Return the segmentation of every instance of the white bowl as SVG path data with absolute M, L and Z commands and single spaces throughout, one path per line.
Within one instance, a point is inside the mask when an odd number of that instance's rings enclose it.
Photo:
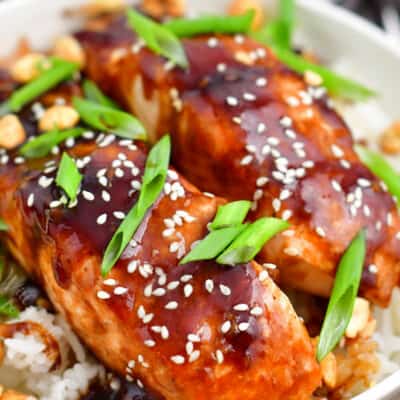
M 357 74 L 354 78 L 377 90 L 379 94 L 379 102 L 391 118 L 400 118 L 400 108 L 395 98 L 400 99 L 400 80 L 397 75 L 400 70 L 400 48 L 386 35 L 382 31 L 360 18 L 344 10 L 322 1 L 312 0 L 298 0 L 298 16 L 299 28 L 303 37 L 307 37 L 307 44 L 314 48 L 318 54 L 329 61 L 340 59 L 351 65 Z M 26 35 L 34 47 L 43 48 L 50 45 L 52 40 L 59 34 L 69 31 L 75 27 L 76 22 L 63 18 L 62 9 L 86 3 L 86 0 L 11 0 L 0 3 L 0 36 L 1 40 L 0 55 L 4 55 L 11 51 L 20 37 Z M 400 389 L 400 371 L 391 376 L 381 383 L 353 400 L 382 400 L 394 395 L 393 399 L 400 398 L 393 393 Z M 230 0 L 188 0 L 192 12 L 222 12 Z M 273 6 L 274 0 L 265 0 L 266 5 Z

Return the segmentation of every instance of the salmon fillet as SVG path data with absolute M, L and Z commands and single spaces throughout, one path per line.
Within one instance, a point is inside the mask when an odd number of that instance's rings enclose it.
M 0 218 L 7 223 L 9 230 L 1 235 L 2 240 L 30 275 L 40 282 L 54 305 L 67 319 L 77 334 L 105 365 L 142 387 L 146 386 L 159 398 L 178 400 L 233 399 L 307 400 L 320 382 L 320 373 L 311 342 L 303 324 L 296 315 L 289 301 L 258 263 L 250 262 L 233 268 L 219 265 L 213 261 L 179 265 L 179 261 L 190 249 L 192 244 L 207 234 L 207 224 L 214 219 L 217 208 L 224 200 L 203 194 L 171 168 L 162 194 L 147 214 L 119 261 L 106 278 L 101 277 L 100 268 L 103 252 L 121 221 L 137 200 L 148 149 L 143 143 L 101 134 L 94 135 L 89 132 L 75 144 L 70 142 L 63 144 L 59 154 L 35 160 L 25 160 L 16 154 L 0 150 Z M 83 178 L 77 204 L 66 206 L 62 193 L 54 182 L 62 150 L 66 151 L 75 159 Z M 32 136 L 36 134 L 36 118 L 29 107 L 19 115 Z M 44 107 L 53 104 L 63 96 L 58 92 L 47 95 L 39 101 Z M 81 91 L 74 83 L 63 85 L 66 101 Z
M 154 141 L 169 130 L 173 141 L 173 162 L 177 169 L 199 188 L 231 200 L 248 199 L 253 201 L 252 218 L 275 216 L 291 221 L 291 230 L 279 235 L 267 244 L 258 258 L 258 262 L 279 265 L 281 283 L 321 296 L 329 296 L 339 260 L 353 238 L 361 228 L 366 229 L 368 250 L 361 285 L 361 295 L 382 306 L 388 306 L 393 288 L 399 283 L 400 251 L 400 223 L 396 204 L 383 183 L 364 166 L 353 149 L 353 139 L 349 128 L 333 108 L 323 88 L 308 85 L 301 76 L 290 70 L 277 59 L 272 50 L 242 36 L 209 36 L 182 40 L 190 64 L 187 72 L 175 67 L 143 46 L 122 19 L 118 18 L 103 29 L 78 32 L 76 36 L 85 49 L 88 61 L 87 72 L 107 93 L 122 102 L 142 120 Z

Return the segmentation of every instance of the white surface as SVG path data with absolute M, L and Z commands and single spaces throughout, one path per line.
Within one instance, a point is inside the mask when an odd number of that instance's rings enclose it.
M 400 49 L 381 31 L 365 21 L 351 14 L 328 3 L 314 0 L 298 0 L 298 18 L 302 37 L 307 37 L 307 43 L 329 62 L 337 59 L 350 63 L 357 72 L 357 76 L 352 77 L 364 82 L 369 86 L 377 90 L 380 95 L 379 101 L 392 118 L 400 118 L 400 108 L 397 101 L 400 95 L 400 80 L 398 76 L 400 69 Z M 34 46 L 39 48 L 48 46 L 57 34 L 71 30 L 74 26 L 73 21 L 65 19 L 62 14 L 62 10 L 85 2 L 85 0 L 15 0 L 0 3 L 0 36 L 1 40 L 0 55 L 12 50 L 18 38 L 24 35 L 28 36 Z M 383 382 L 354 400 L 379 400 L 400 386 L 400 371 Z M 191 10 L 203 12 L 221 11 L 230 0 L 188 0 Z M 272 3 L 272 0 L 265 0 L 266 5 Z

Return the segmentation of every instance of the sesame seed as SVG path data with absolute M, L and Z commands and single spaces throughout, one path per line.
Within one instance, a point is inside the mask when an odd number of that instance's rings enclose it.
M 289 96 L 291 97 L 286 98 L 286 101 L 289 106 L 294 107 L 298 107 L 300 104 L 300 100 L 293 96 Z
M 269 137 L 268 136 L 267 141 L 271 146 L 278 146 L 280 142 L 280 140 L 278 138 L 274 137 Z
M 287 128 L 291 127 L 292 125 L 292 119 L 290 117 L 286 116 L 282 118 L 281 117 L 280 124 L 283 126 Z
M 108 183 L 108 179 L 104 176 L 100 176 L 98 179 L 98 180 L 101 186 L 102 185 L 103 187 L 107 187 Z
M 152 293 L 153 295 L 157 297 L 161 297 L 165 295 L 166 293 L 166 289 L 162 288 L 156 288 Z
M 189 355 L 193 352 L 194 348 L 194 347 L 193 343 L 189 341 L 189 342 L 186 343 L 185 348 L 187 354 Z
M 189 274 L 186 274 L 181 276 L 180 281 L 185 283 L 188 282 L 193 279 L 193 275 Z
M 170 302 L 165 305 L 165 309 L 170 310 L 174 310 L 178 308 L 178 302 L 174 301 L 172 301 Z
M 218 39 L 214 37 L 208 39 L 208 45 L 210 48 L 214 48 L 218 46 Z
M 264 263 L 263 266 L 265 268 L 273 270 L 277 269 L 277 266 L 275 264 L 271 263 Z
M 188 334 L 187 338 L 189 341 L 197 343 L 201 341 L 200 337 L 198 335 L 194 334 Z
M 31 193 L 28 197 L 27 201 L 27 205 L 28 207 L 32 207 L 33 206 L 35 197 L 33 193 Z
M 102 214 L 98 217 L 96 222 L 97 222 L 98 225 L 102 225 L 106 223 L 107 219 L 107 214 L 104 213 Z
M 231 290 L 228 286 L 221 284 L 219 286 L 220 291 L 224 296 L 228 296 L 231 295 Z
M 101 290 L 97 292 L 97 296 L 99 299 L 106 300 L 111 298 L 110 294 L 104 291 Z
M 171 356 L 170 359 L 172 362 L 178 365 L 181 365 L 185 363 L 185 358 L 183 356 L 179 355 L 173 355 L 175 356 Z
M 245 166 L 245 165 L 249 165 L 253 160 L 253 156 L 251 155 L 246 155 L 245 158 L 244 156 L 240 162 L 240 165 Z
M 131 360 L 128 362 L 128 366 L 130 369 L 134 369 L 136 364 L 136 361 L 135 360 Z
M 123 220 L 125 217 L 125 213 L 120 211 L 117 211 L 113 212 L 114 217 L 118 219 Z
M 88 191 L 84 190 L 83 189 L 82 194 L 83 198 L 88 201 L 94 201 L 95 199 L 95 198 L 94 194 Z
M 224 334 L 228 333 L 231 328 L 231 322 L 229 321 L 225 321 L 221 326 L 221 332 Z
M 263 314 L 263 310 L 260 306 L 256 306 L 251 309 L 250 314 L 257 317 L 258 316 L 264 315 Z
M 282 219 L 286 221 L 290 219 L 292 217 L 293 213 L 291 210 L 285 210 L 282 214 Z
M 224 361 L 224 356 L 221 350 L 218 349 L 215 354 L 217 362 L 220 364 L 222 364 Z
M 371 273 L 376 274 L 378 271 L 378 269 L 376 265 L 374 264 L 370 264 L 368 267 L 368 269 Z
M 335 191 L 340 192 L 342 191 L 342 188 L 340 184 L 336 180 L 332 180 L 331 183 L 332 186 Z
M 264 270 L 260 272 L 258 277 L 261 282 L 263 282 L 269 278 L 269 275 L 267 271 L 265 270 Z
M 150 323 L 154 316 L 154 314 L 150 313 L 152 314 L 148 314 L 144 316 L 142 320 L 144 324 L 146 324 Z
M 238 125 L 241 125 L 242 121 L 241 117 L 237 116 L 234 116 L 232 119 L 233 122 Z
M 282 201 L 286 200 L 291 197 L 292 193 L 292 192 L 287 189 L 285 189 L 281 191 L 280 196 L 280 200 Z
M 363 188 L 367 188 L 371 186 L 371 182 L 367 179 L 363 178 L 359 178 L 357 181 L 358 185 Z
M 333 154 L 336 158 L 342 158 L 344 156 L 344 152 L 340 147 L 335 144 L 332 144 L 331 146 L 331 150 Z
M 238 327 L 239 331 L 243 332 L 248 330 L 249 326 L 250 326 L 248 322 L 243 322 L 239 324 Z
M 39 186 L 43 187 L 41 188 L 46 188 L 50 186 L 53 183 L 54 179 L 55 178 L 49 178 L 45 176 L 41 176 L 38 181 Z
M 115 288 L 114 290 L 114 294 L 117 295 L 122 295 L 127 293 L 128 291 L 128 289 L 124 287 L 118 286 L 120 287 Z
M 228 96 L 226 99 L 226 101 L 228 105 L 233 107 L 238 106 L 239 102 L 237 98 L 233 96 Z
M 258 187 L 262 187 L 266 185 L 268 183 L 269 179 L 266 177 L 259 177 L 256 182 L 256 184 Z
M 257 78 L 256 82 L 256 86 L 260 87 L 264 87 L 268 84 L 268 80 L 266 78 L 262 77 L 258 78 Z
M 139 261 L 134 260 L 132 261 L 128 264 L 127 269 L 128 273 L 132 274 L 133 273 L 137 270 L 138 262 Z
M 224 63 L 219 63 L 217 66 L 217 71 L 220 73 L 222 73 L 226 72 L 227 68 L 227 65 Z
M 242 311 L 247 311 L 249 310 L 249 306 L 247 304 L 241 303 L 242 304 L 238 304 L 233 307 L 234 310 L 237 311 L 244 312 Z
M 322 227 L 318 226 L 316 229 L 317 234 L 322 237 L 325 237 L 326 235 L 324 229 Z
M 186 284 L 184 287 L 184 295 L 186 298 L 190 297 L 193 292 L 193 286 L 190 284 Z
M 156 344 L 157 343 L 153 340 L 145 340 L 144 343 L 147 347 L 154 347 Z
M 209 279 L 208 278 L 205 282 L 205 289 L 210 293 L 212 293 L 214 289 L 214 284 L 213 280 Z
M 299 250 L 296 248 L 289 248 L 291 247 L 284 249 L 284 253 L 290 256 L 298 256 L 299 254 Z
M 162 326 L 161 329 L 161 333 L 160 331 L 162 339 L 167 340 L 169 337 L 169 331 L 167 327 L 166 326 Z
M 281 205 L 281 201 L 279 199 L 275 198 L 272 202 L 272 206 L 274 210 L 276 213 L 280 211 Z
M 191 363 L 196 361 L 200 356 L 200 351 L 198 350 L 196 350 L 192 352 L 189 357 L 189 362 Z
M 172 253 L 174 253 L 178 251 L 180 246 L 180 243 L 178 242 L 172 242 L 169 247 L 169 251 Z
M 162 233 L 163 238 L 164 237 L 168 237 L 174 234 L 175 233 L 175 229 L 173 228 L 167 228 L 169 229 L 165 229 Z
M 271 148 L 269 144 L 265 144 L 262 148 L 261 153 L 262 151 L 262 155 L 267 155 L 271 152 Z
M 167 289 L 170 290 L 175 290 L 180 284 L 180 282 L 178 281 L 172 281 L 167 285 Z
M 260 134 L 264 133 L 265 132 L 267 128 L 265 124 L 261 122 L 261 124 L 260 122 L 257 126 L 257 133 Z
M 107 279 L 103 281 L 103 284 L 107 286 L 116 286 L 117 282 L 115 279 L 110 279 L 112 278 L 108 279 Z
M 256 100 L 256 96 L 254 94 L 246 92 L 246 93 L 243 94 L 243 99 L 247 101 L 254 101 Z

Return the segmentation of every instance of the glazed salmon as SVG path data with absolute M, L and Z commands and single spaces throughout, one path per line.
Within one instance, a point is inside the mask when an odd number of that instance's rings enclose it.
M 182 40 L 189 62 L 186 72 L 153 53 L 143 45 L 120 17 L 102 30 L 78 32 L 76 36 L 85 49 L 88 61 L 87 72 L 105 91 L 122 102 L 143 121 L 154 141 L 169 130 L 173 140 L 173 162 L 177 169 L 202 190 L 214 193 L 230 200 L 248 199 L 253 201 L 253 217 L 274 216 L 288 220 L 292 229 L 279 235 L 266 245 L 258 259 L 260 263 L 279 267 L 281 283 L 318 295 L 329 296 L 338 263 L 344 251 L 360 229 L 367 229 L 368 249 L 361 287 L 361 294 L 381 306 L 386 306 L 399 279 L 400 255 L 400 223 L 396 204 L 383 183 L 364 166 L 353 149 L 353 138 L 349 128 L 333 108 L 324 88 L 308 85 L 302 77 L 290 70 L 277 59 L 271 49 L 242 36 L 209 36 Z
M 190 249 L 192 244 L 207 235 L 207 226 L 224 200 L 202 193 L 171 168 L 163 192 L 147 214 L 122 256 L 107 277 L 101 277 L 100 269 L 103 252 L 121 221 L 137 200 L 147 155 L 147 146 L 143 143 L 87 131 L 75 144 L 69 141 L 62 145 L 58 154 L 35 160 L 23 159 L 16 153 L 0 150 L 0 216 L 10 229 L 2 235 L 2 240 L 30 275 L 40 282 L 54 305 L 67 319 L 77 334 L 105 365 L 142 387 L 146 387 L 158 398 L 171 400 L 234 399 L 308 400 L 320 381 L 320 373 L 311 342 L 303 324 L 296 315 L 289 301 L 259 264 L 251 262 L 232 267 L 222 266 L 213 261 L 179 265 L 179 261 Z M 55 181 L 62 150 L 66 151 L 74 158 L 83 178 L 77 202 L 69 206 Z M 74 82 L 63 85 L 64 97 L 57 92 L 46 96 L 38 103 L 46 107 L 63 98 L 68 102 L 72 94 L 79 94 L 80 90 Z M 20 116 L 31 135 L 36 135 L 35 107 L 23 110 Z

